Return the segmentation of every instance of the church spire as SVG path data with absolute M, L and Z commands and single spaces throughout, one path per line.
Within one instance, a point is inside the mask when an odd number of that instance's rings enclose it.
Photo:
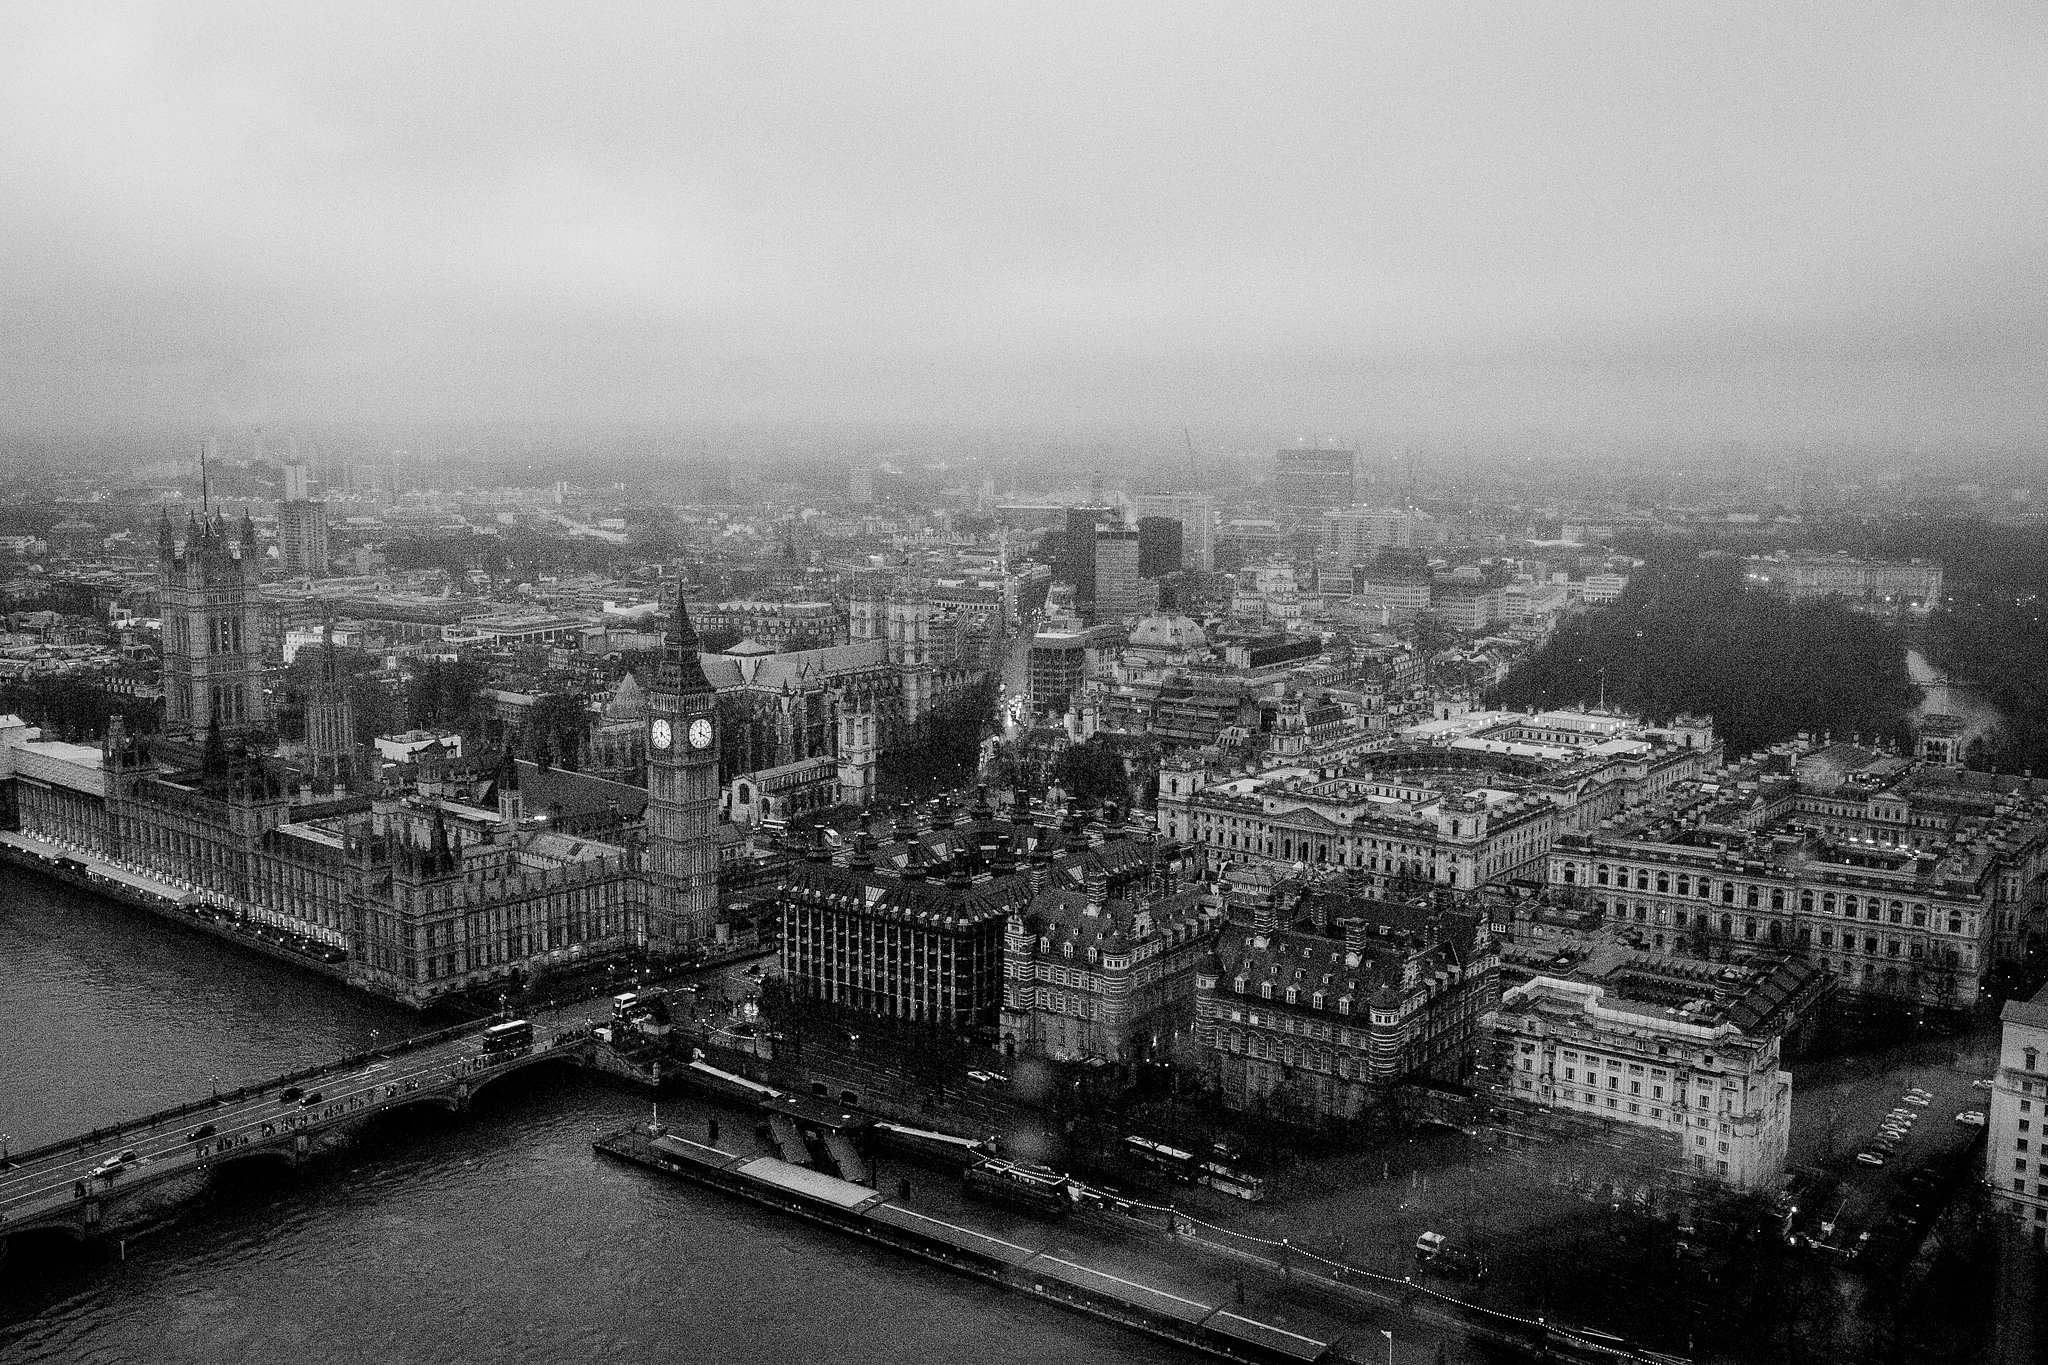
M 703 671 L 699 657 L 701 641 L 688 613 L 683 587 L 678 581 L 674 615 L 668 631 L 659 674 L 660 686 L 665 690 L 677 693 L 709 692 L 714 690 Z

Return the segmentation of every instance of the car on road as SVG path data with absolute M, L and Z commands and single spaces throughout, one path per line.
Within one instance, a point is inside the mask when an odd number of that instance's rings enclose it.
M 300 1098 L 304 1092 L 298 1086 L 284 1088 L 279 1097 L 280 1103 L 289 1103 Z
M 970 1070 L 967 1074 L 969 1079 L 977 1083 L 987 1085 L 999 1085 L 1007 1083 L 1008 1078 L 1000 1073 L 982 1070 Z
M 110 1180 L 130 1167 L 139 1164 L 138 1156 L 132 1149 L 128 1149 L 94 1167 L 90 1174 L 95 1178 Z
M 300 1107 L 311 1107 L 322 1102 L 323 1097 L 321 1092 L 315 1091 L 303 1096 L 299 1101 Z
M 1983 1127 L 1987 1121 L 1987 1115 L 1982 1111 L 1974 1110 L 1957 1113 L 1954 1121 L 1958 1124 L 1974 1127 Z
M 1856 1160 L 1862 1164 L 1880 1168 L 1886 1164 L 1886 1158 L 1883 1153 L 1873 1150 L 1865 1150 L 1858 1153 Z
M 1995 1084 L 1990 1078 L 1979 1078 L 1971 1080 L 1971 1087 L 1981 1089 L 1993 1089 Z
M 186 1140 L 190 1142 L 196 1142 L 212 1136 L 217 1132 L 217 1125 L 209 1123 L 200 1126 L 189 1132 L 186 1136 Z

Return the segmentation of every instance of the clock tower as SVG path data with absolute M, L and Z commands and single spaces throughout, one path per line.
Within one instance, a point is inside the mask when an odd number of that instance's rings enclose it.
M 717 830 L 720 736 L 715 692 L 698 659 L 700 643 L 679 590 L 655 683 L 648 691 L 648 802 L 645 813 L 647 946 L 659 954 L 711 938 L 718 901 Z

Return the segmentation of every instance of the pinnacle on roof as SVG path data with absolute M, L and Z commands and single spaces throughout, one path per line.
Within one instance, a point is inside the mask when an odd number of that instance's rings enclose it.
M 704 673 L 698 656 L 701 650 L 701 640 L 689 616 L 683 591 L 679 582 L 674 613 L 667 636 L 660 673 L 660 683 L 665 690 L 683 693 L 709 692 L 715 690 Z

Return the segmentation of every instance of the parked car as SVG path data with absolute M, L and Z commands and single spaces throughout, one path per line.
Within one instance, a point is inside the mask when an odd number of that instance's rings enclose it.
M 1431 1260 L 1448 1246 L 1448 1238 L 1443 1234 L 1432 1231 L 1425 1231 L 1418 1236 L 1415 1245 L 1415 1251 L 1418 1257 L 1424 1260 Z
M 1923 1088 L 1914 1087 L 1909 1089 L 1907 1095 L 1916 1095 L 1926 1099 L 1930 1099 L 1934 1098 L 1933 1092 L 1927 1090 Z
M 1886 1158 L 1883 1153 L 1873 1150 L 1865 1150 L 1858 1153 L 1856 1160 L 1860 1163 L 1875 1167 L 1883 1167 L 1886 1163 Z
M 1973 1088 L 1984 1089 L 1990 1089 L 1994 1088 L 1994 1082 L 1988 1078 L 1978 1078 L 1972 1080 L 1971 1084 Z
M 1909 1094 L 1903 1097 L 1906 1104 L 1919 1108 L 1927 1107 L 1931 1103 L 1931 1099 L 1914 1094 Z
M 1987 1121 L 1987 1116 L 1983 1111 L 1971 1110 L 1958 1113 L 1955 1117 L 1955 1122 L 1962 1125 L 1976 1127 L 1983 1127 Z

